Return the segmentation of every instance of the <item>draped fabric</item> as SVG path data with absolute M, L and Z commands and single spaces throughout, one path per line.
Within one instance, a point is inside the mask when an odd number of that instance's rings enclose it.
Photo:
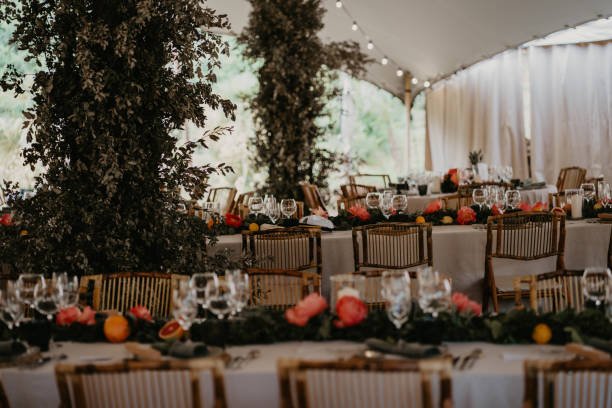
M 482 149 L 485 163 L 498 166 L 513 166 L 515 177 L 528 177 L 526 145 L 524 135 L 522 90 L 521 83 L 520 53 L 512 49 L 460 72 L 453 77 L 438 84 L 427 93 L 427 117 L 429 150 L 431 157 L 432 170 L 443 171 L 455 167 L 464 167 L 469 165 L 468 154 L 470 150 Z
M 425 162 L 431 163 L 431 170 L 443 172 L 450 168 L 469 166 L 468 151 L 482 149 L 485 161 L 490 165 L 513 167 L 515 177 L 523 178 L 528 176 L 526 145 L 524 135 L 522 85 L 522 77 L 519 51 L 511 50 L 479 63 L 434 86 L 427 94 L 428 157 Z
M 612 42 L 577 45 L 567 45 L 547 47 L 529 47 L 528 52 L 531 100 L 532 168 L 534 177 L 552 182 L 556 181 L 560 169 L 569 166 L 581 166 L 588 170 L 588 175 L 598 176 L 602 174 L 609 180 L 612 176 Z

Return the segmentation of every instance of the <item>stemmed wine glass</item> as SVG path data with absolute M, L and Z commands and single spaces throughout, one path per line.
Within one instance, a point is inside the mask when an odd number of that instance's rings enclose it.
M 601 183 L 599 193 L 602 204 L 605 208 L 612 207 L 612 197 L 610 185 L 607 183 Z
M 189 288 L 193 291 L 193 295 L 197 304 L 203 309 L 204 317 L 195 317 L 194 320 L 195 323 L 201 323 L 207 320 L 205 315 L 207 307 L 206 288 L 208 282 L 218 279 L 216 274 L 208 272 L 209 273 L 196 273 L 192 275 L 189 281 Z M 198 310 L 199 313 L 199 307 Z
M 34 290 L 37 284 L 45 284 L 45 279 L 42 274 L 25 273 L 27 274 L 21 274 L 17 280 L 16 284 L 16 288 L 17 294 L 21 301 L 27 305 L 34 307 L 35 299 Z
M 34 301 L 33 305 L 38 312 L 46 316 L 47 320 L 51 322 L 54 314 L 55 314 L 59 311 L 63 301 L 63 289 L 55 276 L 51 279 L 43 280 L 35 284 L 34 291 Z M 58 358 L 54 341 L 53 330 L 50 331 L 49 346 L 50 356 L 53 361 Z
M 381 278 L 381 294 L 386 302 L 386 309 L 388 317 L 398 330 L 403 326 L 408 320 L 412 305 L 411 300 L 411 289 L 409 271 L 400 270 L 398 271 L 384 271 Z
M 288 219 L 290 219 L 297 210 L 297 206 L 295 200 L 293 199 L 285 199 L 281 200 L 281 211 L 284 216 Z
M 188 333 L 192 325 L 197 318 L 198 306 L 196 290 L 192 288 L 189 281 L 180 281 L 177 288 L 172 291 L 172 313 L 174 318 L 185 332 Z
M 433 318 L 437 318 L 439 313 L 450 309 L 451 303 L 451 287 L 450 280 L 442 275 L 430 268 L 424 268 L 419 274 L 419 305 L 424 312 L 432 314 Z
M 262 198 L 259 194 L 255 193 L 252 197 L 249 198 L 248 203 L 249 212 L 253 214 L 255 214 L 255 216 L 259 215 L 264 209 L 264 202 Z
M 478 205 L 480 210 L 482 211 L 482 208 L 486 201 L 488 196 L 488 192 L 486 189 L 482 188 L 477 188 L 473 190 L 472 194 L 472 198 L 474 202 L 474 203 Z
M 606 299 L 608 287 L 612 280 L 612 272 L 607 267 L 591 267 L 586 268 L 581 280 L 583 292 L 585 299 L 592 301 L 598 308 Z
M 21 320 L 24 316 L 24 303 L 20 300 L 14 282 L 8 281 L 6 289 L 0 291 L 0 318 L 7 326 L 9 330 L 19 326 Z
M 502 214 L 505 212 L 507 204 L 506 197 L 505 193 L 504 193 L 503 189 L 499 188 L 495 190 L 494 200 L 494 204 L 496 207 L 499 213 Z
M 218 319 L 222 320 L 232 312 L 235 295 L 235 287 L 232 281 L 215 280 L 217 281 L 211 281 L 207 284 L 206 291 L 206 296 L 208 304 L 208 309 L 217 316 Z
M 521 200 L 521 196 L 519 191 L 517 190 L 509 190 L 505 193 L 506 195 L 506 205 L 511 209 L 515 209 L 519 207 Z
M 225 270 L 225 279 L 233 285 L 235 290 L 233 302 L 233 308 L 230 319 L 241 312 L 248 302 L 250 293 L 249 292 L 249 279 L 248 274 L 244 273 L 239 269 L 233 270 Z
M 267 213 L 268 217 L 273 224 L 277 224 L 276 223 L 281 216 L 281 210 L 280 205 L 275 202 L 270 204 L 269 204 L 267 208 Z
M 596 196 L 596 192 L 595 185 L 592 183 L 582 183 L 580 187 L 583 191 L 583 193 L 584 199 L 590 202 L 594 200 Z
M 369 192 L 371 193 L 367 193 L 365 201 L 368 208 L 372 210 L 374 209 L 378 209 L 380 207 L 381 203 L 381 196 L 379 193 L 373 192 Z
M 490 185 L 492 186 L 488 186 L 486 192 L 487 192 L 485 201 L 485 205 L 490 209 L 495 205 L 496 196 L 498 188 L 494 185 Z
M 65 308 L 78 305 L 79 296 L 79 281 L 77 275 L 70 278 L 68 274 L 64 272 L 58 275 L 54 276 L 54 278 L 61 289 L 60 308 Z
M 400 211 L 404 211 L 407 205 L 407 197 L 404 195 L 394 195 L 392 198 L 392 206 L 395 211 L 399 213 Z

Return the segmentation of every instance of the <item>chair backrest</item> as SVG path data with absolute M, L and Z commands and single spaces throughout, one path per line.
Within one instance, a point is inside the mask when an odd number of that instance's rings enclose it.
M 391 181 L 389 174 L 358 174 L 354 175 L 349 175 L 349 184 L 363 184 L 375 186 L 381 188 L 389 188 Z
M 347 407 L 363 408 L 370 407 L 420 407 L 427 408 L 452 406 L 451 360 L 447 358 L 438 358 L 422 360 L 374 359 L 353 358 L 334 361 L 309 361 L 293 359 L 279 359 L 278 364 L 278 374 L 280 383 L 282 408 L 300 408 L 313 407 L 324 408 Z
M 210 372 L 213 384 L 214 396 L 210 396 L 212 401 L 212 407 L 226 407 L 225 394 L 222 373 L 222 362 L 216 359 L 192 359 L 186 360 L 144 361 L 128 360 L 118 363 L 102 365 L 86 364 L 79 365 L 59 363 L 55 368 L 56 376 L 62 407 L 94 408 L 99 407 L 175 407 L 194 408 L 203 406 L 200 388 L 200 375 L 206 371 Z
M 612 360 L 579 360 L 557 361 L 534 361 L 527 360 L 524 364 L 525 387 L 523 402 L 523 408 L 579 407 L 586 408 L 609 408 L 612 404 L 612 389 L 610 385 L 612 381 Z
M 352 228 L 353 243 L 355 271 L 359 271 L 361 267 L 378 268 L 401 269 L 412 268 L 421 265 L 433 266 L 432 237 L 432 228 L 430 223 L 382 223 Z
M 231 210 L 234 204 L 234 199 L 237 193 L 236 189 L 232 187 L 222 187 L 218 188 L 214 188 L 210 189 L 208 194 L 207 201 L 212 202 L 219 203 L 220 207 L 221 214 L 225 214 Z
M 567 168 L 561 168 L 558 178 L 556 187 L 558 192 L 566 191 L 564 190 L 568 189 L 572 189 L 579 188 L 584 181 L 586 176 L 587 170 L 583 168 L 579 167 L 567 167 Z
M 115 310 L 121 312 L 126 312 L 132 307 L 139 305 L 145 306 L 155 318 L 167 318 L 171 316 L 171 299 L 172 289 L 177 288 L 179 280 L 187 280 L 189 276 L 156 272 L 126 272 L 107 274 L 81 276 L 80 287 L 81 294 L 91 293 L 92 307 L 96 310 Z
M 523 290 L 526 285 L 529 292 L 529 306 L 532 310 L 542 313 L 558 312 L 569 308 L 574 310 L 579 313 L 584 310 L 584 297 L 581 280 L 584 272 L 580 270 L 567 270 L 562 272 L 553 272 L 541 274 L 518 277 L 514 281 L 514 286 L 516 294 L 515 299 L 516 306 L 522 305 L 519 295 L 518 290 Z
M 346 184 L 340 186 L 343 198 L 364 198 L 368 193 L 377 191 L 375 186 L 368 185 L 352 184 Z
M 279 309 L 283 309 L 293 306 L 306 295 L 313 292 L 320 292 L 320 283 L 322 266 L 321 245 L 321 229 L 306 227 L 289 228 L 255 232 L 242 231 L 242 245 L 243 253 L 248 253 L 257 259 L 257 266 L 248 268 L 244 269 L 249 276 L 251 289 L 250 304 Z
M 564 208 L 564 207 L 566 203 L 566 199 L 565 192 L 560 192 L 556 193 L 549 193 L 548 196 L 548 209 L 552 209 L 556 207 L 560 208 Z
M 304 196 L 304 200 L 305 204 L 310 210 L 314 210 L 320 208 L 327 212 L 327 210 L 317 186 L 306 182 L 301 182 L 300 185 L 302 189 Z

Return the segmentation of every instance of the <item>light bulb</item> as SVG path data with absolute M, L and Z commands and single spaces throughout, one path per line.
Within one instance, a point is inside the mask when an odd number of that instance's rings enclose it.
M 341 8 L 342 6 L 342 2 L 340 1 L 336 1 L 336 6 L 337 8 Z
M 424 87 L 426 88 L 430 87 L 430 83 L 429 81 L 425 81 L 424 83 Z
M 413 85 L 417 85 L 419 81 L 416 77 L 413 77 L 411 81 L 411 82 Z
M 382 65 L 387 65 L 388 61 L 387 57 L 383 57 L 381 61 Z
M 371 50 L 374 48 L 374 45 L 372 41 L 369 41 L 367 45 L 367 47 L 370 51 Z
M 399 77 L 403 76 L 403 71 L 400 69 L 399 68 L 396 72 L 396 75 Z
M 357 31 L 358 30 L 358 26 L 356 22 L 353 22 L 351 29 L 354 31 Z

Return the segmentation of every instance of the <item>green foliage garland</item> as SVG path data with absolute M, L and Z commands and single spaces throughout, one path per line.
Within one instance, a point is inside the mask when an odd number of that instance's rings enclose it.
M 265 189 L 278 196 L 299 198 L 302 194 L 298 183 L 305 180 L 324 187 L 328 175 L 336 166 L 337 156 L 318 145 L 332 125 L 326 105 L 333 98 L 339 95 L 340 90 L 332 85 L 337 76 L 336 70 L 342 68 L 355 75 L 360 74 L 367 59 L 356 42 L 337 42 L 324 44 L 317 35 L 323 27 L 323 17 L 325 10 L 320 0 L 250 0 L 252 9 L 248 23 L 238 40 L 245 46 L 244 54 L 247 59 L 260 65 L 257 71 L 259 90 L 249 103 L 254 116 L 255 136 L 252 140 L 254 166 L 268 170 Z
M 0 19 L 16 27 L 10 41 L 36 63 L 37 72 L 22 72 L 10 65 L 0 81 L 1 89 L 23 94 L 25 75 L 33 75 L 32 93 L 34 105 L 24 112 L 28 146 L 23 152 L 26 166 L 44 166 L 44 173 L 36 179 L 36 195 L 28 200 L 18 197 L 16 186 L 7 183 L 6 189 L 14 215 L 15 228 L 1 229 L 0 257 L 19 271 L 86 273 L 155 270 L 190 272 L 201 269 L 204 261 L 204 236 L 207 227 L 199 220 L 176 213 L 180 188 L 184 189 L 194 198 L 200 197 L 206 189 L 206 179 L 210 173 L 232 171 L 228 166 L 193 166 L 190 161 L 194 150 L 221 136 L 230 129 L 218 128 L 207 131 L 202 138 L 179 145 L 176 133 L 188 120 L 204 129 L 207 108 L 219 109 L 233 119 L 234 104 L 211 91 L 220 55 L 228 53 L 228 45 L 210 30 L 229 29 L 227 18 L 214 12 L 197 0 L 83 0 L 5 0 L 0 7 Z

